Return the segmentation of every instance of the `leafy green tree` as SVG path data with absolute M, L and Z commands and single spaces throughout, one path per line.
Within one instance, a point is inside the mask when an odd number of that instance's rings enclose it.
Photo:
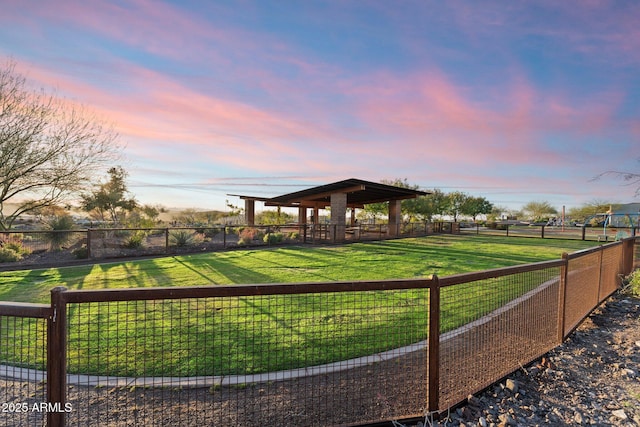
M 519 211 L 511 209 L 505 206 L 493 206 L 491 210 L 487 215 L 487 220 L 490 222 L 494 222 L 503 219 L 502 215 L 506 215 L 507 219 L 519 219 L 523 214 Z
M 112 164 L 118 153 L 117 136 L 112 129 L 91 114 L 42 91 L 29 90 L 25 77 L 16 72 L 14 62 L 8 61 L 5 66 L 0 66 L 0 230 L 9 229 L 18 217 L 45 207 L 58 204 L 86 189 L 93 179 L 94 173 L 108 164 Z
M 81 195 L 82 201 L 82 208 L 88 212 L 96 212 L 100 219 L 104 221 L 108 218 L 115 223 L 119 223 L 124 220 L 126 213 L 134 210 L 138 206 L 135 198 L 129 196 L 129 192 L 125 182 L 127 175 L 126 171 L 120 166 L 113 167 L 108 170 L 109 180 L 101 185 L 91 193 Z
M 408 199 L 403 201 L 403 209 L 409 216 L 410 220 L 416 219 L 422 221 L 429 221 L 432 219 L 434 212 L 434 207 L 430 196 L 420 196 L 413 199 Z
M 470 196 L 467 194 L 462 192 L 456 191 L 457 192 L 452 192 L 447 195 L 449 202 L 448 208 L 446 213 L 454 217 L 453 218 L 454 222 L 457 222 L 459 215 L 463 213 L 465 205 Z
M 545 221 L 554 216 L 558 216 L 558 212 L 548 201 L 532 201 L 523 206 L 522 210 L 524 214 L 527 218 L 536 222 Z
M 271 210 L 266 210 L 261 212 L 257 214 L 255 219 L 256 223 L 264 225 L 280 225 L 295 221 L 295 217 L 289 213 L 283 212 L 279 209 L 275 211 Z
M 475 222 L 478 215 L 486 214 L 490 214 L 493 209 L 493 204 L 483 197 L 477 197 L 469 196 L 463 204 L 462 208 L 461 213 L 472 217 L 474 222 Z
M 371 203 L 364 206 L 363 212 L 364 218 L 375 219 L 379 217 L 387 217 L 389 202 L 379 202 L 377 203 Z M 406 178 L 402 180 L 398 178 L 394 180 L 381 180 L 382 184 L 412 189 L 416 189 L 419 187 L 417 186 L 409 184 Z M 401 209 L 403 214 L 411 215 L 411 211 L 406 210 L 411 207 L 407 200 L 403 200 Z
M 450 204 L 451 202 L 448 194 L 438 189 L 434 189 L 429 197 L 431 204 L 433 215 L 437 215 L 441 217 L 447 214 L 450 209 Z
M 226 207 L 229 208 L 229 212 L 226 216 L 232 217 L 240 215 L 242 215 L 245 209 L 233 204 L 227 200 L 225 200 Z

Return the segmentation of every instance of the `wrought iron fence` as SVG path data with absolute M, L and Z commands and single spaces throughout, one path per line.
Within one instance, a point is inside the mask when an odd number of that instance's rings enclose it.
M 363 282 L 315 283 L 97 290 L 53 289 L 51 305 L 0 303 L 1 374 L 0 395 L 9 412 L 0 413 L 1 425 L 166 425 L 340 425 L 408 418 L 446 409 L 559 345 L 584 318 L 619 286 L 619 276 L 630 273 L 634 258 L 634 238 L 567 255 L 558 260 L 440 278 Z

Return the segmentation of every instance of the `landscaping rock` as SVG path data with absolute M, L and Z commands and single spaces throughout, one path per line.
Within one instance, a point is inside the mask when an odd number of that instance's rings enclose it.
M 455 411 L 444 426 L 471 425 L 485 427 L 497 426 L 580 425 L 640 427 L 640 349 L 640 299 L 617 294 L 585 320 L 567 341 L 541 358 L 509 376 L 504 382 L 494 385 L 483 392 L 468 397 L 466 407 L 460 408 L 464 418 Z M 469 419 L 469 414 L 475 415 L 475 419 Z

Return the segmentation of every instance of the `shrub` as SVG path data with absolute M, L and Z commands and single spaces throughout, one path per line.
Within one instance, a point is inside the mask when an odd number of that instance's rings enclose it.
M 88 249 L 87 247 L 83 245 L 82 247 L 77 248 L 72 251 L 72 254 L 78 259 L 87 259 L 88 257 Z
M 640 269 L 637 269 L 628 276 L 623 280 L 624 289 L 632 295 L 640 297 Z
M 31 253 L 30 249 L 24 246 L 22 242 L 11 242 L 7 244 L 6 243 L 4 247 L 10 250 L 12 250 L 22 257 L 22 256 L 27 255 Z
M 129 249 L 136 249 L 144 247 L 146 240 L 147 232 L 140 230 L 138 230 L 129 235 L 125 240 L 122 246 Z
M 58 250 L 68 243 L 71 236 L 71 234 L 64 231 L 72 229 L 74 225 L 73 220 L 69 215 L 64 215 L 60 216 L 57 216 L 47 222 L 47 227 L 49 232 L 44 235 L 45 240 L 49 242 L 52 250 Z
M 22 257 L 22 254 L 19 253 L 15 251 L 14 250 L 3 246 L 4 247 L 0 247 L 0 262 L 15 262 L 19 261 Z
M 288 234 L 287 239 L 293 241 L 299 240 L 300 237 L 299 232 L 292 232 Z
M 259 238 L 259 231 L 255 228 L 247 227 L 243 227 L 238 231 L 239 235 L 239 239 L 238 244 L 241 245 L 247 245 L 251 243 L 255 239 Z
M 187 230 L 174 230 L 170 232 L 169 240 L 171 245 L 179 247 L 184 247 L 190 245 L 196 245 L 204 242 L 205 238 L 204 234 L 196 232 L 191 232 Z
M 284 237 L 282 233 L 276 232 L 278 233 L 268 233 L 264 235 L 263 239 L 264 243 L 273 244 L 279 243 L 282 242 Z
M 9 234 L 0 234 L 0 246 L 1 246 L 9 242 L 19 241 L 21 242 L 24 240 L 25 236 L 21 233 L 13 233 Z
M 205 238 L 213 238 L 219 231 L 219 229 L 213 228 L 198 228 L 195 230 L 195 234 L 200 234 Z

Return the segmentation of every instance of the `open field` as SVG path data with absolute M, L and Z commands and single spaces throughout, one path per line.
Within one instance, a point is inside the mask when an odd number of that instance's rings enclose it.
M 365 355 L 417 342 L 426 338 L 428 290 L 397 291 L 216 298 L 203 300 L 131 302 L 76 305 L 70 307 L 69 352 L 69 372 L 74 372 L 74 361 L 96 361 L 81 369 L 86 373 L 117 375 L 209 375 L 254 373 L 313 365 Z M 88 289 L 225 284 L 372 280 L 425 277 L 435 273 L 441 276 L 559 258 L 563 252 L 571 252 L 593 246 L 594 242 L 447 235 L 327 247 L 290 247 L 266 250 L 245 250 L 75 267 L 0 273 L 0 300 L 48 303 L 50 289 L 61 285 L 73 289 Z M 454 298 L 444 298 L 452 307 L 441 307 L 447 318 L 442 319 L 444 330 L 450 330 L 497 308 L 507 301 L 499 296 L 515 294 L 506 281 L 496 280 L 488 286 L 465 285 L 464 298 L 471 296 L 479 303 L 468 305 L 478 312 L 471 313 Z M 89 356 L 107 347 L 122 350 L 95 357 Z M 546 279 L 541 278 L 518 290 L 521 295 Z M 29 340 L 29 335 L 17 332 L 15 340 Z M 0 354 L 3 363 L 20 359 Z M 445 288 L 442 292 L 461 292 L 460 288 Z M 303 355 L 295 348 L 306 348 Z M 211 313 L 205 317 L 191 314 Z

